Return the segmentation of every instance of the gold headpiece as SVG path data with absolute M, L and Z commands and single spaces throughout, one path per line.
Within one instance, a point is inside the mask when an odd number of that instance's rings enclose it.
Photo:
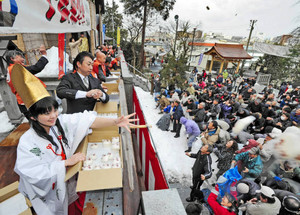
M 33 75 L 25 68 L 21 65 L 17 64 L 13 66 L 11 74 L 11 79 L 14 87 L 22 99 L 27 109 L 28 109 L 35 103 L 43 98 L 50 96 L 51 96 L 48 92 L 45 87 L 39 79 Z

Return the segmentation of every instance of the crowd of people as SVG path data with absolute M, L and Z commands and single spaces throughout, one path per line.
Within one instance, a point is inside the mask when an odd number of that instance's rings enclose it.
M 154 94 L 161 117 L 156 124 L 162 131 L 169 131 L 171 123 L 173 124 L 171 132 L 175 133 L 174 139 L 181 135 L 181 129 L 184 125 L 187 136 L 187 146 L 186 155 L 196 160 L 192 168 L 192 183 L 190 196 L 185 200 L 191 203 L 186 207 L 187 214 L 200 214 L 204 204 L 212 214 L 236 214 L 240 213 L 253 215 L 270 214 L 300 214 L 300 169 L 299 158 L 289 159 L 283 159 L 288 156 L 278 157 L 275 148 L 276 138 L 285 132 L 299 133 L 300 119 L 300 107 L 299 102 L 300 94 L 299 87 L 293 88 L 291 83 L 282 83 L 278 94 L 271 83 L 260 92 L 255 91 L 256 77 L 244 78 L 237 74 L 230 76 L 226 70 L 214 78 L 204 70 L 199 73 L 195 67 L 193 71 L 187 78 L 185 89 L 176 89 L 173 85 L 163 88 L 161 84 L 160 75 L 153 76 L 154 82 Z M 196 140 L 201 140 L 202 146 L 198 153 L 190 153 Z M 212 170 L 212 152 L 217 158 L 217 171 Z M 207 182 L 205 187 L 201 187 L 202 183 L 216 174 L 215 183 Z M 237 128 L 240 120 L 249 121 L 241 128 Z M 298 142 L 293 142 L 295 148 Z

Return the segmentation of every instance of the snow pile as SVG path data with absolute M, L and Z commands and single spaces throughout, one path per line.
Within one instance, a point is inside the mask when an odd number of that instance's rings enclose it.
M 9 119 L 6 111 L 2 111 L 0 114 L 0 133 L 3 133 L 8 132 L 14 129 L 14 127 L 9 121 Z
M 40 73 L 36 74 L 37 77 L 58 77 L 59 70 L 58 67 L 59 58 L 58 57 L 58 47 L 54 47 L 54 46 L 47 50 L 47 57 L 48 61 L 49 61 L 45 67 Z M 63 56 L 66 56 L 66 65 L 67 71 L 73 69 L 73 65 L 69 62 L 69 55 L 67 54 Z
M 187 149 L 187 136 L 185 133 L 185 128 L 186 127 L 182 126 L 181 133 L 179 138 L 174 138 L 175 134 L 169 131 L 163 131 L 159 129 L 156 125 L 157 122 L 162 115 L 163 114 L 158 114 L 159 109 L 155 109 L 154 97 L 148 92 L 143 91 L 140 87 L 135 87 L 136 92 L 139 99 L 140 104 L 144 114 L 146 123 L 152 125 L 152 128 L 149 128 L 154 143 L 166 176 L 169 182 L 178 182 L 184 185 L 191 185 L 192 171 L 191 169 L 195 161 L 195 159 L 186 156 L 184 151 Z M 197 153 L 200 148 L 202 144 L 200 139 L 193 144 L 192 153 Z M 215 161 L 212 168 L 215 169 L 214 174 L 216 174 L 217 170 Z M 216 156 L 212 154 L 213 161 L 216 160 Z M 172 122 L 169 129 L 172 130 Z

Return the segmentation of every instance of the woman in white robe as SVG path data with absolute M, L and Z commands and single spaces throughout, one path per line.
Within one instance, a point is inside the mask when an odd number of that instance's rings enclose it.
M 17 150 L 17 158 L 15 166 L 15 171 L 20 177 L 19 191 L 30 200 L 37 214 L 54 215 L 64 215 L 68 214 L 68 206 L 75 201 L 78 197 L 75 190 L 76 182 L 74 177 L 65 183 L 66 167 L 72 166 L 81 161 L 85 160 L 85 155 L 81 153 L 74 153 L 82 139 L 87 135 L 90 128 L 98 128 L 115 125 L 120 127 L 124 127 L 129 131 L 128 127 L 134 119 L 128 119 L 134 114 L 116 119 L 97 118 L 95 113 L 85 111 L 84 113 L 68 114 L 63 114 L 58 117 L 58 103 L 51 97 L 45 97 L 31 106 L 29 110 L 31 114 L 31 127 L 28 131 L 24 133 L 20 139 Z

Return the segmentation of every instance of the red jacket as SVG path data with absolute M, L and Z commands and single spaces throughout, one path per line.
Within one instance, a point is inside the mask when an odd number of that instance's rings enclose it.
M 208 203 L 212 209 L 215 215 L 237 215 L 233 212 L 230 212 L 225 208 L 217 202 L 217 195 L 211 192 L 207 200 Z

